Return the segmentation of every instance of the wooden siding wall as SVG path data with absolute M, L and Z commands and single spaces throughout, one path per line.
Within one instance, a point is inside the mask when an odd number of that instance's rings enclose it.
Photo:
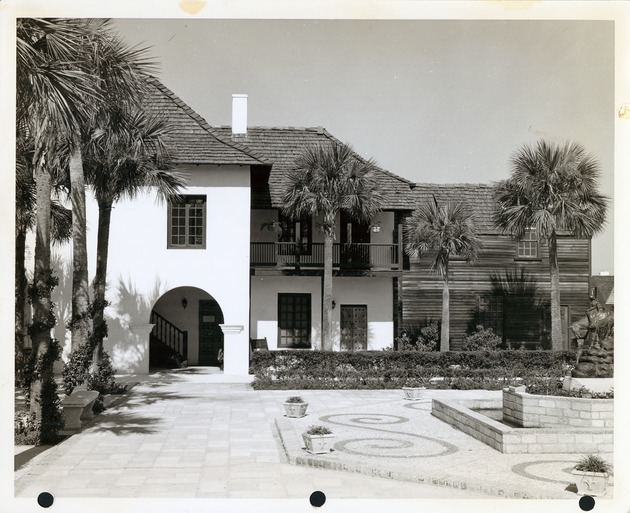
M 547 244 L 541 243 L 539 249 L 539 258 L 531 260 L 516 260 L 516 242 L 512 237 L 503 235 L 487 235 L 482 237 L 483 248 L 477 261 L 470 265 L 463 261 L 454 260 L 450 261 L 450 328 L 452 349 L 460 349 L 462 337 L 475 325 L 479 309 L 480 298 L 496 295 L 490 279 L 494 272 L 503 275 L 508 271 L 520 273 L 522 268 L 527 275 L 535 280 L 540 300 L 549 301 L 550 283 Z M 411 258 L 409 269 L 404 271 L 402 282 L 402 316 L 401 329 L 415 325 L 424 325 L 430 321 L 440 321 L 443 283 L 438 276 L 430 272 L 431 257 Z M 561 304 L 569 306 L 571 323 L 583 316 L 588 306 L 590 263 L 590 240 L 561 237 L 558 242 L 558 253 L 561 278 Z M 514 326 L 540 324 L 542 313 L 538 312 L 520 312 L 520 321 L 513 322 L 510 336 L 518 338 L 519 334 L 514 333 Z M 522 331 L 519 336 L 525 341 L 532 336 Z

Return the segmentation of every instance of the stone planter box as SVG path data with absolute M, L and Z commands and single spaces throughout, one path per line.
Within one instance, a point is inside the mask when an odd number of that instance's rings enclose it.
M 305 416 L 308 407 L 308 403 L 290 403 L 287 402 L 283 403 L 286 417 L 293 418 L 300 418 Z
M 403 386 L 402 388 L 404 395 L 405 400 L 419 400 L 423 397 L 423 393 L 426 389 L 426 387 L 407 387 Z
M 554 396 L 533 395 L 525 392 L 525 386 L 510 387 L 503 389 L 503 419 L 518 426 L 527 427 L 554 427 L 563 426 L 581 428 L 613 428 L 613 399 L 594 399 Z
M 334 434 L 318 435 L 310 435 L 304 432 L 302 435 L 304 443 L 305 443 L 306 451 L 311 454 L 324 454 L 329 453 L 332 447 L 334 440 Z
M 579 495 L 600 496 L 605 495 L 608 479 L 608 473 L 588 472 L 573 469 L 572 474 L 575 478 L 575 483 L 577 487 Z

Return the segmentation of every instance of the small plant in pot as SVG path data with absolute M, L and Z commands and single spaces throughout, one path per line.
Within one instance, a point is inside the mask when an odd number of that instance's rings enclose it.
M 404 394 L 404 398 L 408 400 L 418 400 L 422 398 L 422 393 L 426 390 L 425 381 L 421 379 L 417 378 L 409 378 L 405 380 L 402 389 Z
M 330 452 L 332 449 L 332 445 L 334 438 L 332 431 L 327 427 L 319 425 L 312 425 L 307 431 L 302 434 L 303 440 L 305 444 L 306 451 L 312 454 L 324 454 Z
M 612 468 L 610 464 L 598 455 L 592 454 L 587 454 L 576 464 L 572 472 L 576 479 L 576 483 L 579 495 L 601 496 L 605 494 L 608 478 Z
M 300 418 L 305 416 L 308 405 L 300 396 L 292 396 L 288 397 L 284 403 L 285 415 L 290 418 Z

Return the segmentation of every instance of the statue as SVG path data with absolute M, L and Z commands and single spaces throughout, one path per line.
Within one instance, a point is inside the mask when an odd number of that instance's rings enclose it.
M 595 297 L 589 295 L 590 305 L 586 312 L 585 317 L 572 324 L 570 328 L 576 339 L 578 349 L 576 366 L 571 373 L 573 377 L 582 378 L 592 377 L 597 378 L 611 378 L 613 374 L 614 324 L 614 317 L 612 312 L 601 308 Z M 583 340 L 589 343 L 585 350 Z
M 589 296 L 590 303 L 584 317 L 570 326 L 570 329 L 577 341 L 578 350 L 581 350 L 584 340 L 587 340 L 589 348 L 600 348 L 600 338 L 604 339 L 611 335 L 614 324 L 614 320 L 612 312 L 602 309 L 595 296 Z

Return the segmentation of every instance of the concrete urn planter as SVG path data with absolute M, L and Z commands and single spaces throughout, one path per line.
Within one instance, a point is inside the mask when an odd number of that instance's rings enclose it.
M 423 397 L 423 393 L 426 389 L 426 387 L 403 386 L 402 388 L 404 395 L 405 400 L 419 400 Z
M 311 454 L 325 454 L 330 452 L 334 441 L 334 434 L 328 434 L 316 435 L 304 433 L 302 435 L 305 446 L 307 452 Z
M 302 402 L 304 403 L 290 402 L 283 403 L 286 417 L 293 418 L 300 418 L 305 416 L 308 407 L 308 403 Z
M 578 495 L 601 496 L 605 494 L 609 475 L 608 473 L 584 471 L 573 469 L 572 474 L 575 478 L 575 483 L 577 487 L 578 491 L 577 490 Z

